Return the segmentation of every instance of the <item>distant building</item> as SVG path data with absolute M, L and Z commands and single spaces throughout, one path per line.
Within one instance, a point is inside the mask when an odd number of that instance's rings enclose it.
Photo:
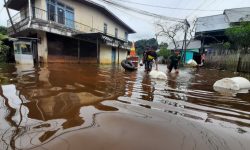
M 189 43 L 186 50 L 186 57 L 185 55 L 186 61 L 185 60 L 186 64 L 188 61 L 192 59 L 196 61 L 198 63 L 200 63 L 201 58 L 199 57 L 201 57 L 200 52 L 201 45 L 201 41 L 197 40 L 193 40 L 193 39 L 189 42 L 188 40 L 187 43 Z M 183 47 L 183 41 L 178 41 L 177 40 L 176 45 L 174 43 L 170 43 L 168 47 L 169 50 L 180 50 L 184 57 L 185 51 L 182 51 Z
M 195 39 L 203 41 L 202 42 L 202 47 L 206 48 L 207 47 L 212 44 L 216 44 L 223 43 L 228 41 L 228 39 L 225 34 L 225 30 L 229 28 L 232 25 L 236 25 L 243 21 L 250 21 L 250 7 L 246 7 L 244 8 L 226 9 L 223 14 L 216 15 L 197 18 L 196 26 Z
M 130 48 L 128 40 L 128 35 L 136 32 L 102 5 L 93 2 L 88 0 L 12 0 L 8 0 L 6 6 L 11 9 L 19 11 L 19 13 L 12 17 L 16 31 L 15 33 L 13 27 L 12 29 L 10 21 L 8 21 L 8 32 L 11 37 L 16 37 L 18 40 L 14 42 L 15 53 L 18 58 L 23 59 L 23 56 L 29 56 L 28 59 L 32 56 L 35 62 L 77 62 L 100 63 L 107 64 L 120 62 L 126 58 L 127 52 Z M 18 56 L 22 54 L 22 58 Z

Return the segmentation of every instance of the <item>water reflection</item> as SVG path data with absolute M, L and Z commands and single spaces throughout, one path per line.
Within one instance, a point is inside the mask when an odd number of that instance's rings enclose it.
M 227 95 L 215 92 L 212 87 L 213 83 L 218 79 L 222 77 L 230 77 L 235 75 L 228 72 L 201 69 L 197 71 L 192 69 L 184 69 L 178 74 L 173 73 L 168 75 L 168 79 L 165 81 L 152 79 L 144 72 L 142 67 L 136 72 L 126 72 L 120 67 L 89 65 L 49 64 L 41 67 L 10 65 L 1 67 L 0 72 L 1 85 L 0 92 L 0 114 L 1 120 L 0 124 L 1 136 L 0 149 L 31 148 L 47 142 L 62 134 L 81 129 L 92 128 L 95 124 L 95 116 L 100 113 L 109 112 L 122 112 L 125 110 L 129 112 L 135 112 L 148 117 L 147 112 L 152 110 L 159 112 L 187 118 L 224 127 L 225 126 L 232 128 L 237 132 L 241 134 L 245 134 L 249 132 L 250 122 L 250 115 L 249 108 L 250 104 L 249 93 L 245 94 L 241 93 L 231 95 Z M 116 100 L 116 103 L 107 105 L 103 103 L 107 100 Z M 159 66 L 159 69 L 166 72 L 166 66 Z M 138 109 L 142 110 L 142 112 L 135 111 Z M 133 107 L 133 110 L 128 108 Z
M 1 108 L 2 114 L 1 119 L 6 122 L 1 122 L 2 139 L 1 144 L 1 149 L 29 148 L 46 141 L 66 131 L 75 127 L 86 126 L 93 123 L 89 122 L 85 126 L 85 120 L 80 111 L 82 107 L 92 106 L 99 111 L 117 111 L 118 109 L 110 106 L 106 106 L 100 103 L 105 100 L 109 100 L 115 99 L 120 93 L 124 93 L 124 84 L 119 84 L 123 81 L 117 81 L 118 76 L 115 69 L 107 68 L 99 71 L 98 66 L 92 66 L 96 69 L 90 71 L 85 68 L 81 69 L 80 67 L 64 66 L 57 65 L 45 66 L 39 68 L 35 68 L 32 66 L 17 66 L 12 70 L 15 77 L 8 81 L 13 84 L 1 85 Z M 31 141 L 29 142 L 22 142 L 24 141 Z

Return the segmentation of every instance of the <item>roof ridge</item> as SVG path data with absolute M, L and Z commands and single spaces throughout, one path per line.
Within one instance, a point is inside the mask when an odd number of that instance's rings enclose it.
M 224 11 L 232 10 L 239 9 L 244 9 L 249 8 L 250 10 L 250 7 L 238 7 L 240 8 L 235 8 L 225 9 Z
M 196 19 L 203 18 L 211 17 L 218 16 L 224 16 L 224 14 L 215 14 L 217 15 L 212 15 L 199 17 Z

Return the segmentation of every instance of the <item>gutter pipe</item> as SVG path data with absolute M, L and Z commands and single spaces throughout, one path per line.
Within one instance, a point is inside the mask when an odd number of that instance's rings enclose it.
M 30 28 L 32 19 L 32 11 L 31 4 L 31 0 L 28 0 L 29 14 L 29 19 L 28 28 Z

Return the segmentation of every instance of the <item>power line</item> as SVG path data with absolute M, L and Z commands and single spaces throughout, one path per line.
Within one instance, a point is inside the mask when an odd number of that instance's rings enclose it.
M 122 0 L 117 0 L 125 3 L 135 4 L 138 5 L 151 7 L 160 8 L 175 10 L 190 11 L 224 11 L 222 10 L 213 10 L 199 9 L 184 8 L 172 7 L 165 6 L 159 5 L 154 5 L 143 3 L 134 2 L 130 1 Z
M 151 24 L 153 24 L 153 23 L 146 19 L 135 15 L 129 13 L 124 10 L 114 6 L 111 5 L 109 6 L 119 11 L 123 12 L 123 13 L 128 15 L 139 19 Z
M 157 18 L 161 19 L 175 22 L 179 22 L 184 23 L 184 19 L 177 18 L 171 17 L 166 16 L 153 13 L 143 10 L 127 6 L 123 5 L 120 3 L 115 2 L 111 0 L 98 0 L 101 1 L 107 4 L 112 5 L 116 7 L 118 7 L 122 9 L 131 11 L 137 13 L 148 16 L 155 18 Z

